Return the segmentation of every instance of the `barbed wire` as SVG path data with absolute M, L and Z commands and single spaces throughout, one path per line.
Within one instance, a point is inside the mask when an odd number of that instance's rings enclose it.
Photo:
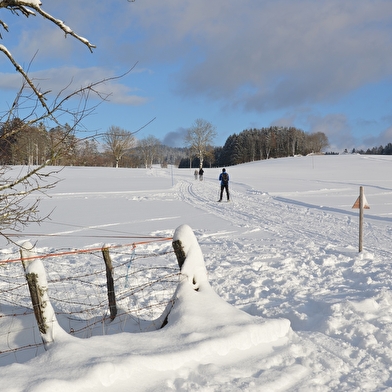
M 114 245 L 105 245 L 100 247 L 81 249 L 76 249 L 60 252 L 44 254 L 40 254 L 28 257 L 21 258 L 21 257 L 10 259 L 4 260 L 0 260 L 0 265 L 8 263 L 18 262 L 25 261 L 29 261 L 37 259 L 42 259 L 54 257 L 58 257 L 70 255 L 75 254 L 90 253 L 92 254 L 98 251 L 101 251 L 103 247 L 109 249 L 121 248 L 130 247 L 134 247 L 138 245 L 148 244 L 152 242 L 173 240 L 171 237 L 148 237 L 155 240 L 134 242 L 130 244 Z
M 122 332 L 140 332 L 159 328 L 157 321 L 172 298 L 178 284 L 180 272 L 168 236 L 122 245 L 103 245 L 111 251 L 116 299 L 118 311 L 114 320 L 110 319 L 105 265 L 102 256 L 102 247 L 83 249 L 75 249 L 58 252 L 37 254 L 22 260 L 42 259 L 47 274 L 48 294 L 60 326 L 67 332 L 79 338 Z M 24 362 L 44 351 L 44 346 L 35 320 L 21 257 L 19 258 L 16 251 L 0 262 L 0 365 L 16 362 Z

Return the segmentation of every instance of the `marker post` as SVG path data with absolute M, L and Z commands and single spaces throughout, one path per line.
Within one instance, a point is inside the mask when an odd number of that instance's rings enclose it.
M 362 252 L 363 244 L 363 229 L 364 209 L 370 209 L 365 196 L 364 193 L 363 186 L 360 186 L 360 194 L 353 206 L 352 208 L 355 209 L 359 209 L 359 252 Z

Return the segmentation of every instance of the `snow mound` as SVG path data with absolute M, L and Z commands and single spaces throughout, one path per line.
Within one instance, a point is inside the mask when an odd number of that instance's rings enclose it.
M 175 328 L 185 342 L 192 342 L 203 341 L 210 351 L 212 347 L 220 355 L 224 355 L 231 349 L 247 349 L 257 344 L 273 342 L 287 335 L 290 329 L 290 322 L 286 319 L 279 319 L 267 320 L 252 316 L 230 305 L 217 295 L 209 284 L 203 256 L 197 240 L 189 226 L 183 224 L 175 232 L 173 240 L 181 242 L 186 257 L 181 269 L 182 277 L 175 295 L 174 304 L 168 318 L 168 328 Z

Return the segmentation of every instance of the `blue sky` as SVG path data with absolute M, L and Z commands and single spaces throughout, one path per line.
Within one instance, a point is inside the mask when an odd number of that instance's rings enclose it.
M 327 135 L 334 151 L 383 145 L 392 141 L 392 2 L 388 0 L 241 0 L 167 0 L 105 1 L 43 0 L 43 9 L 62 20 L 76 32 L 97 46 L 92 55 L 85 46 L 71 37 L 65 38 L 62 32 L 39 16 L 28 19 L 2 11 L 0 18 L 8 24 L 9 32 L 3 32 L 1 43 L 9 49 L 20 64 L 30 65 L 30 75 L 41 83 L 43 90 L 47 85 L 56 93 L 72 81 L 75 87 L 125 72 L 136 64 L 132 72 L 121 79 L 101 87 L 110 95 L 110 101 L 100 105 L 95 112 L 84 120 L 84 127 L 91 132 L 105 132 L 112 124 L 133 132 L 155 118 L 153 122 L 136 135 L 141 138 L 151 135 L 172 146 L 183 146 L 183 132 L 198 118 L 202 118 L 214 124 L 218 135 L 214 145 L 223 145 L 229 135 L 251 127 L 294 126 L 308 132 L 322 131 Z M 13 100 L 21 79 L 0 52 L 0 86 L 1 92 L 0 111 L 6 110 Z

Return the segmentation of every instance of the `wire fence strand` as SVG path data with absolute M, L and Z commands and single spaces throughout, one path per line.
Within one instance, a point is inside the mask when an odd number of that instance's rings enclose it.
M 172 298 L 178 284 L 180 272 L 170 243 L 171 237 L 150 239 L 123 245 L 103 245 L 111 251 L 115 291 L 118 310 L 115 320 L 110 319 L 106 275 L 106 270 L 102 254 L 102 247 L 83 249 L 76 249 L 58 252 L 37 254 L 22 260 L 42 259 L 46 271 L 48 286 L 48 294 L 60 326 L 68 333 L 79 338 L 86 338 L 98 335 L 108 335 L 121 332 L 130 332 L 135 333 L 159 328 L 157 321 Z M 0 263 L 0 366 L 14 362 L 24 362 L 41 353 L 44 349 L 40 334 L 35 319 L 21 257 L 16 257 L 17 250 L 7 258 L 3 257 Z

